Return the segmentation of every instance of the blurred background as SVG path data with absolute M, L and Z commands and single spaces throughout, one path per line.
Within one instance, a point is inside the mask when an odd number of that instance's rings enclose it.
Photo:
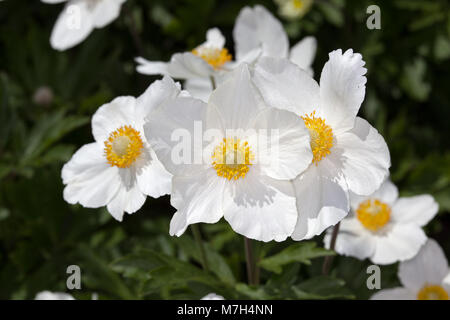
M 426 228 L 427 234 L 438 241 L 450 259 L 450 80 L 450 4 L 447 0 L 425 1 L 373 1 L 316 0 L 303 17 L 281 17 L 278 4 L 270 0 L 251 1 L 185 0 L 128 0 L 122 8 L 120 17 L 108 27 L 93 32 L 81 45 L 64 52 L 56 52 L 49 45 L 51 30 L 64 5 L 49 5 L 36 0 L 8 0 L 0 2 L 0 299 L 32 299 L 41 290 L 66 291 L 67 266 L 75 264 L 81 267 L 82 289 L 70 292 L 78 299 L 90 299 L 94 292 L 102 299 L 199 298 L 212 291 L 230 298 L 368 298 L 372 293 L 366 287 L 366 268 L 371 262 L 336 256 L 330 277 L 321 276 L 322 237 L 316 237 L 306 245 L 316 258 L 311 261 L 300 261 L 284 266 L 280 274 L 261 269 L 261 288 L 252 288 L 244 284 L 246 279 L 242 237 L 236 234 L 223 222 L 213 225 L 201 225 L 212 273 L 201 273 L 200 256 L 190 231 L 180 238 L 171 238 L 168 233 L 169 221 L 174 211 L 167 196 L 157 199 L 148 198 L 144 207 L 134 215 L 126 215 L 122 223 L 115 221 L 105 209 L 87 209 L 65 203 L 62 196 L 61 167 L 79 147 L 92 141 L 90 118 L 99 106 L 121 95 L 140 95 L 155 78 L 135 73 L 134 57 L 141 55 L 150 60 L 169 60 L 173 53 L 190 50 L 204 41 L 206 29 L 219 27 L 227 39 L 227 48 L 233 53 L 232 29 L 239 10 L 246 5 L 262 4 L 283 22 L 292 45 L 305 36 L 314 35 L 319 42 L 314 67 L 316 80 L 331 50 L 352 48 L 362 54 L 368 68 L 366 97 L 360 112 L 386 138 L 392 157 L 391 179 L 398 185 L 401 196 L 431 193 L 440 205 L 440 213 Z M 305 250 L 305 245 L 287 241 L 282 243 L 257 244 L 257 254 L 263 257 L 291 246 Z M 381 8 L 381 30 L 368 30 L 366 8 L 374 3 Z M 397 286 L 397 265 L 382 267 L 382 288 Z

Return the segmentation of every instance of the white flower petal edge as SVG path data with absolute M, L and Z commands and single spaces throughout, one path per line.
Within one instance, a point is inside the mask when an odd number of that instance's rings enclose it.
M 306 168 L 312 159 L 312 155 L 304 123 L 294 114 L 289 112 L 267 107 L 263 102 L 258 90 L 253 86 L 247 64 L 242 64 L 212 94 L 208 104 L 196 99 L 185 97 L 166 103 L 160 111 L 154 114 L 145 126 L 145 132 L 154 150 L 167 169 L 173 174 L 171 203 L 177 210 L 170 224 L 170 235 L 181 236 L 189 224 L 202 222 L 214 223 L 224 216 L 235 231 L 248 237 L 262 241 L 282 241 L 291 234 L 297 220 L 297 214 L 293 186 L 289 179 L 293 178 Z M 172 138 L 175 130 L 185 130 L 191 138 L 196 135 L 195 128 L 200 123 L 204 129 L 214 129 L 217 136 L 197 144 L 189 159 L 190 163 L 176 162 L 173 155 L 178 153 L 178 141 Z M 239 162 L 239 172 L 234 171 L 236 164 L 229 165 L 218 160 L 222 153 L 235 149 L 224 149 L 227 143 L 235 143 L 239 140 L 239 152 L 245 153 L 246 162 Z M 275 150 L 271 148 L 260 147 L 260 143 L 255 134 L 264 128 L 266 133 L 274 129 L 279 133 L 279 148 Z M 193 164 L 193 154 L 200 152 L 203 162 Z
M 448 300 L 450 293 L 450 286 L 448 282 L 450 275 L 448 263 L 443 251 L 435 240 L 429 239 L 426 243 L 415 257 L 409 260 L 401 262 L 399 267 L 398 274 L 400 281 L 404 287 L 380 290 L 371 297 L 372 300 L 413 300 L 417 299 L 422 300 Z
M 389 264 L 410 259 L 416 255 L 427 239 L 422 227 L 432 219 L 438 213 L 438 205 L 431 196 L 425 195 L 406 198 L 398 198 L 398 189 L 390 180 L 386 180 L 377 191 L 368 196 L 358 196 L 351 193 L 351 206 L 354 213 L 341 221 L 341 227 L 336 242 L 335 250 L 340 254 L 351 256 L 361 259 L 369 258 L 374 264 Z M 379 201 L 388 208 L 389 215 L 382 226 L 375 230 L 368 229 L 358 216 L 359 210 L 369 203 L 373 203 Z M 329 248 L 331 229 L 324 239 L 325 245 Z
M 99 0 L 94 2 L 89 0 L 69 0 L 66 5 L 63 11 L 59 16 L 54 26 L 50 40 L 51 45 L 54 49 L 62 51 L 75 46 L 85 40 L 90 33 L 96 28 L 101 28 L 109 24 L 119 16 L 121 6 L 127 0 Z M 58 3 L 64 1 L 57 1 L 41 0 L 47 3 Z
M 38 293 L 37 293 L 34 300 L 75 300 L 73 296 L 67 293 L 59 292 L 42 291 Z
M 144 203 L 147 195 L 157 198 L 171 191 L 171 175 L 160 162 L 145 138 L 143 127 L 145 119 L 158 110 L 161 105 L 181 94 L 180 86 L 176 84 L 166 76 L 163 80 L 155 81 L 139 98 L 127 97 L 119 97 L 99 108 L 92 118 L 92 131 L 96 142 L 85 145 L 77 151 L 69 162 L 65 164 L 62 170 L 62 176 L 63 182 L 66 186 L 64 190 L 64 199 L 71 204 L 79 203 L 85 207 L 94 208 L 105 206 L 116 220 L 122 221 L 124 213 L 135 213 Z M 130 158 L 126 164 L 117 161 L 117 152 Z M 106 140 L 112 147 L 107 151 Z
M 306 72 L 286 59 L 263 57 L 259 59 L 254 68 L 253 80 L 260 91 L 265 101 L 269 106 L 294 112 L 305 121 L 311 135 L 311 143 L 316 146 L 313 162 L 308 169 L 294 180 L 298 206 L 299 218 L 292 238 L 296 240 L 307 239 L 322 232 L 328 227 L 336 224 L 346 216 L 349 210 L 348 193 L 370 194 L 376 190 L 387 177 L 390 164 L 389 150 L 382 136 L 366 121 L 355 116 L 364 96 L 366 79 L 364 75 L 366 71 L 360 54 L 353 54 L 353 50 L 347 50 L 344 54 L 340 49 L 330 53 L 330 60 L 325 64 L 322 74 L 320 87 Z
M 218 295 L 215 293 L 210 293 L 208 294 L 202 298 L 200 299 L 203 300 L 224 300 L 226 299 L 222 296 Z
M 312 67 L 311 67 L 315 57 L 317 48 L 317 39 L 311 36 L 307 36 L 291 48 L 289 56 L 289 60 L 303 69 L 308 72 L 309 75 L 313 76 L 313 71 Z

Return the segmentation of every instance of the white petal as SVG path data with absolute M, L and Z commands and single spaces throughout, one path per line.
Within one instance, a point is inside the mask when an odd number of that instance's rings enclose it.
M 136 57 L 138 58 L 135 58 L 136 63 L 138 64 L 136 68 L 137 72 L 142 74 L 149 75 L 164 75 L 169 74 L 168 67 L 168 63 L 160 61 L 150 61 L 141 57 Z
M 152 83 L 141 96 L 138 97 L 136 101 L 135 111 L 134 114 L 135 118 L 142 121 L 148 117 L 150 113 L 155 111 L 165 103 L 171 100 L 176 98 L 181 92 L 181 87 L 179 83 L 175 83 L 170 77 L 166 76 L 162 80 L 158 80 Z
M 210 293 L 207 295 L 200 299 L 203 300 L 225 300 L 223 296 L 218 295 L 214 293 Z
M 141 208 L 145 201 L 146 197 L 135 183 L 131 188 L 127 188 L 122 185 L 118 192 L 115 196 L 107 206 L 107 208 L 111 215 L 118 221 L 122 221 L 124 212 L 131 214 L 135 212 Z
M 92 12 L 88 7 L 88 1 L 80 1 L 75 3 L 71 1 L 65 7 L 63 11 L 59 16 L 54 26 L 50 40 L 51 45 L 54 49 L 62 51 L 70 48 L 82 42 L 91 33 L 94 28 Z
M 349 189 L 353 192 L 360 195 L 369 195 L 379 188 L 389 174 L 390 160 L 390 156 L 388 148 L 382 136 L 364 119 L 357 117 L 355 122 L 355 126 L 351 131 L 340 134 L 336 138 L 336 146 L 330 151 L 339 157 L 338 162 L 340 162 L 339 166 L 342 170 L 345 176 Z
M 293 240 L 300 240 L 307 239 L 320 234 L 327 228 L 336 224 L 340 221 L 347 215 L 349 210 L 348 193 L 346 185 L 342 175 L 329 159 L 324 158 L 317 165 L 313 164 L 302 174 L 294 180 L 294 185 L 297 198 L 297 206 L 299 214 L 299 218 L 292 236 Z
M 142 125 L 143 119 L 141 119 L 140 123 L 136 123 L 135 110 L 136 98 L 129 96 L 125 97 L 118 97 L 111 102 L 103 105 L 96 111 L 92 118 L 92 132 L 94 137 L 97 142 L 102 143 L 107 140 L 110 134 L 121 127 L 127 125 L 131 125 L 136 130 L 140 131 Z
M 252 126 L 257 132 L 254 138 L 258 140 L 257 161 L 261 167 L 262 173 L 276 179 L 293 179 L 307 168 L 313 159 L 313 155 L 311 149 L 309 132 L 306 128 L 302 119 L 292 112 L 271 108 L 260 112 Z M 250 145 L 255 145 L 251 142 Z
M 59 292 L 42 291 L 38 293 L 37 293 L 34 300 L 75 300 L 73 296 L 67 293 Z
M 205 120 L 207 117 L 207 105 L 203 101 L 188 97 L 179 97 L 164 104 L 158 112 L 152 113 L 144 127 L 145 136 L 158 158 L 169 172 L 175 175 L 179 175 L 194 174 L 204 169 L 202 158 L 204 145 L 202 137 L 197 137 L 196 134 L 202 134 L 202 126 L 205 130 Z
M 236 60 L 241 61 L 246 54 L 257 48 L 262 47 L 263 55 L 286 58 L 288 56 L 289 44 L 287 36 L 281 23 L 266 9 L 263 6 L 257 5 L 254 8 L 244 7 L 240 12 L 236 20 L 233 32 L 233 36 L 235 44 Z
M 210 96 L 213 90 L 211 80 L 206 78 L 198 78 L 196 79 L 190 79 L 186 80 L 184 84 L 184 88 L 195 98 L 199 99 L 205 102 L 208 102 Z
M 393 220 L 405 223 L 411 223 L 420 226 L 424 226 L 437 214 L 438 210 L 438 204 L 431 195 L 420 195 L 418 196 L 399 198 L 395 204 L 392 209 L 392 218 Z
M 372 194 L 367 196 L 362 196 L 355 194 L 351 191 L 350 196 L 351 206 L 353 210 L 356 210 L 362 202 L 368 199 L 377 199 L 387 204 L 392 207 L 397 199 L 398 197 L 398 190 L 396 186 L 387 178 L 382 184 L 379 189 Z
M 393 223 L 385 234 L 375 236 L 376 244 L 376 248 L 374 254 L 371 258 L 371 261 L 376 264 L 380 264 L 384 265 L 406 260 L 415 256 L 419 251 L 421 246 L 426 242 L 427 238 L 425 234 L 421 228 L 414 225 Z
M 150 158 L 148 162 L 144 167 L 140 168 L 137 175 L 137 182 L 140 190 L 145 194 L 155 198 L 168 194 L 170 194 L 171 188 L 171 184 L 172 176 L 164 167 L 157 157 L 153 150 L 150 150 Z
M 317 41 L 315 37 L 309 36 L 303 39 L 291 48 L 289 60 L 301 68 L 308 72 L 312 77 L 313 71 L 311 67 L 315 57 L 317 46 Z
M 400 281 L 405 287 L 416 290 L 420 290 L 426 283 L 431 284 L 440 285 L 449 272 L 449 268 L 447 260 L 443 251 L 437 243 L 437 242 L 431 239 L 429 239 L 413 259 L 400 263 L 398 274 Z
M 224 47 L 225 43 L 225 38 L 222 34 L 218 28 L 212 28 L 207 31 L 206 37 L 207 41 L 200 46 L 204 46 L 214 48 L 221 49 Z
M 333 51 L 329 55 L 329 60 L 324 66 L 320 80 L 320 99 L 321 97 L 320 110 L 321 114 L 326 118 L 329 125 L 335 130 L 340 130 L 344 131 L 352 128 L 354 121 L 365 95 L 365 84 L 367 80 L 364 75 L 367 70 L 363 67 L 365 63 L 359 53 L 355 53 L 350 49 L 343 53 L 341 49 Z
M 319 106 L 319 86 L 306 72 L 286 59 L 280 59 L 264 57 L 259 59 L 255 67 L 253 79 L 256 85 L 259 89 L 267 104 L 272 107 L 291 111 L 300 116 L 313 112 Z
M 267 108 L 259 94 L 258 90 L 253 85 L 250 79 L 250 73 L 246 64 L 241 64 L 226 81 L 219 85 L 217 89 L 210 95 L 209 106 L 215 106 L 223 120 L 223 125 L 227 130 L 240 129 L 248 129 L 251 122 L 258 113 L 260 111 Z
M 201 222 L 206 223 L 215 223 L 220 220 L 223 215 L 223 197 L 225 185 L 227 180 L 218 176 L 213 168 L 210 168 L 193 176 L 175 176 L 173 179 L 173 186 L 171 199 L 171 203 L 178 211 L 174 215 L 170 223 L 170 235 L 182 236 L 188 225 Z
M 416 296 L 414 292 L 405 288 L 399 287 L 396 288 L 388 289 L 381 290 L 374 294 L 370 299 L 371 300 L 416 300 Z
M 204 77 L 208 77 L 214 74 L 214 70 L 212 66 L 208 64 L 205 60 L 189 52 L 183 53 L 177 53 L 173 55 L 167 67 L 168 72 L 171 77 L 179 79 L 186 79 Z
M 272 179 L 266 176 L 261 176 L 256 167 L 251 167 L 245 177 L 234 181 L 229 181 L 226 190 L 224 201 L 224 216 L 235 232 L 243 235 L 248 238 L 266 242 L 271 240 L 280 241 L 284 241 L 287 237 L 291 235 L 297 220 L 297 212 L 293 187 L 291 182 Z
M 127 0 L 102 0 L 97 2 L 97 3 L 93 9 L 93 23 L 96 28 L 102 28 L 109 24 L 113 21 L 119 16 L 122 3 L 123 3 Z
M 113 167 L 109 164 L 104 156 L 104 151 L 101 144 L 96 143 L 92 143 L 83 146 L 74 154 L 69 162 L 65 164 L 62 170 L 62 175 L 63 183 L 66 184 L 63 196 L 66 201 L 72 204 L 79 203 L 85 207 L 92 208 L 100 207 L 106 205 L 116 194 L 121 184 L 120 178 L 117 167 Z
M 334 250 L 338 253 L 342 255 L 354 257 L 363 260 L 371 256 L 375 250 L 375 242 L 368 232 L 365 231 L 357 219 L 353 218 L 345 218 L 340 223 L 339 235 L 337 236 Z M 333 229 L 330 228 L 324 238 L 325 247 L 330 248 L 331 237 Z

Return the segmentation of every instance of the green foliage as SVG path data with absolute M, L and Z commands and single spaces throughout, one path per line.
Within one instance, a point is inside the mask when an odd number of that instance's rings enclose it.
M 135 73 L 134 57 L 141 55 L 151 60 L 168 60 L 173 53 L 191 49 L 203 41 L 207 29 L 216 26 L 225 33 L 228 48 L 233 51 L 232 30 L 235 17 L 244 5 L 263 4 L 276 15 L 277 8 L 273 1 L 155 0 L 128 0 L 119 18 L 106 28 L 94 31 L 81 45 L 65 52 L 57 52 L 49 46 L 50 32 L 63 5 L 48 5 L 39 1 L 8 0 L 0 2 L 0 193 L 0 299 L 31 299 L 41 290 L 66 291 L 66 267 L 73 264 L 81 266 L 82 290 L 71 292 L 77 299 L 89 299 L 96 292 L 100 299 L 198 299 L 213 291 L 229 299 L 367 299 L 374 293 L 366 288 L 366 269 L 370 262 L 335 256 L 330 276 L 320 276 L 323 259 L 333 253 L 324 249 L 321 236 L 307 242 L 258 243 L 255 248 L 260 274 L 260 286 L 247 286 L 243 240 L 224 222 L 201 226 L 209 270 L 202 270 L 200 251 L 188 229 L 181 238 L 169 237 L 168 224 L 174 211 L 167 197 L 149 199 L 139 212 L 126 216 L 122 224 L 115 221 L 104 209 L 88 209 L 67 204 L 62 197 L 63 187 L 60 174 L 62 166 L 80 146 L 93 141 L 89 120 L 99 106 L 121 95 L 139 95 L 155 78 Z M 302 20 L 284 21 L 292 45 L 308 34 L 318 38 L 318 51 L 314 64 L 315 78 L 319 79 L 321 69 L 331 50 L 352 48 L 363 54 L 368 70 L 367 93 L 360 112 L 385 138 L 389 146 L 392 161 L 391 176 L 404 196 L 426 193 L 433 195 L 440 204 L 440 214 L 426 228 L 427 234 L 438 241 L 450 258 L 450 125 L 450 100 L 448 75 L 450 71 L 450 6 L 447 0 L 427 1 L 355 1 L 330 0 L 316 2 Z M 381 7 L 381 30 L 367 30 L 366 25 L 366 7 L 375 3 Z M 397 265 L 382 266 L 382 288 L 398 286 Z M 35 96 L 44 87 L 51 95 L 39 99 Z M 133 27 L 138 39 L 129 32 Z

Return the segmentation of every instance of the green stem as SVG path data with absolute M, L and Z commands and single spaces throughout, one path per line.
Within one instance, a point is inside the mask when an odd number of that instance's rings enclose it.
M 216 82 L 214 76 L 210 76 L 210 80 L 212 85 L 213 90 L 215 90 L 217 86 L 216 87 Z
M 339 233 L 340 222 L 334 226 L 331 238 L 329 251 L 330 250 L 334 250 L 338 233 Z M 324 275 L 328 275 L 334 256 L 326 256 L 322 267 L 322 274 Z
M 249 285 L 257 285 L 259 281 L 257 278 L 256 265 L 253 251 L 252 240 L 245 237 L 244 236 L 245 254 L 246 258 L 246 262 L 248 281 Z
M 209 271 L 206 252 L 204 246 L 203 241 L 201 235 L 200 229 L 198 224 L 192 224 L 191 227 L 195 240 L 196 241 L 200 251 L 201 259 L 202 266 L 204 270 L 208 272 Z

